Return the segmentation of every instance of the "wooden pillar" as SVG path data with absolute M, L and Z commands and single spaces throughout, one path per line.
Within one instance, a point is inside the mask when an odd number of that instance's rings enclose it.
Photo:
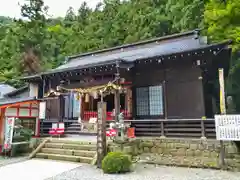
M 4 133 L 5 119 L 5 114 L 6 108 L 1 108 L 0 111 L 0 145 L 2 145 L 4 140 Z
M 133 89 L 129 88 L 127 90 L 126 96 L 126 100 L 127 110 L 128 114 L 132 116 L 132 90 Z
M 168 108 L 167 103 L 167 94 L 166 81 L 164 81 L 163 84 L 163 102 L 164 108 L 163 106 L 164 110 L 164 116 L 166 120 L 168 117 L 168 113 L 167 106 Z
M 81 120 L 84 120 L 84 113 L 86 104 L 84 98 L 84 96 L 82 96 L 81 99 Z
M 65 110 L 64 105 L 64 99 L 63 95 L 59 95 L 58 99 L 59 97 L 59 111 L 60 109 L 59 114 L 59 121 L 62 122 L 63 122 L 64 110 Z

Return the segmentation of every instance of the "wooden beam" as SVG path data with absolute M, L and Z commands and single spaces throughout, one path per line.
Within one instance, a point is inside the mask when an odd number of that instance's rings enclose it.
M 8 104 L 0 106 L 0 109 L 7 108 L 20 105 L 30 103 L 38 103 L 38 101 L 36 100 L 31 101 L 19 102 L 18 103 Z

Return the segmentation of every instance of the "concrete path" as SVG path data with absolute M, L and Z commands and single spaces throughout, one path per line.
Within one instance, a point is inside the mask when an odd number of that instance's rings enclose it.
M 16 179 L 21 180 L 43 180 L 55 176 L 64 172 L 69 171 L 80 166 L 80 164 L 75 163 L 63 162 L 48 160 L 47 160 L 34 159 L 30 160 L 18 163 L 0 167 L 0 171 L 1 179 L 16 180 Z

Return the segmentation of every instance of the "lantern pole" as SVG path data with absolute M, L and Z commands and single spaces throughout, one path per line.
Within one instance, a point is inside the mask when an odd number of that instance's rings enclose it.
M 115 92 L 115 97 L 114 95 L 115 103 L 115 122 L 118 122 L 119 120 L 118 115 L 119 117 L 120 111 L 120 94 L 119 89 L 116 89 Z M 119 69 L 120 65 L 119 67 L 119 61 L 116 61 L 116 69 L 117 71 L 115 75 L 116 84 L 119 85 L 120 74 Z

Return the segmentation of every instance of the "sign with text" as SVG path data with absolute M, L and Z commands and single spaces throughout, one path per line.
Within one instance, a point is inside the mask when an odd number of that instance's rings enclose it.
M 215 119 L 216 135 L 217 140 L 232 141 L 240 141 L 240 115 L 215 115 Z
M 101 164 L 103 159 L 106 154 L 106 103 L 104 102 L 98 102 L 98 112 L 97 117 L 98 115 L 97 124 L 97 164 L 98 168 L 101 168 Z
M 46 117 L 46 102 L 44 101 L 42 102 L 40 102 L 39 105 L 39 119 L 45 119 Z
M 11 149 L 11 147 L 13 136 L 14 124 L 15 118 L 6 118 L 5 128 L 4 141 L 4 149 L 7 150 Z

